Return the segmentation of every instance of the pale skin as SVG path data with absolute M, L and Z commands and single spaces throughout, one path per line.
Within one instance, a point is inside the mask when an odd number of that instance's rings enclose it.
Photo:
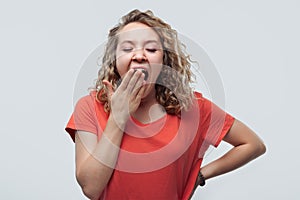
M 109 94 L 111 107 L 111 111 L 105 128 L 99 141 L 94 134 L 78 130 L 75 138 L 76 150 L 76 178 L 86 196 L 93 200 L 98 199 L 111 178 L 119 153 L 118 149 L 109 144 L 110 142 L 119 148 L 122 140 L 124 128 L 130 116 L 131 116 L 143 123 L 148 123 L 165 115 L 165 112 L 157 104 L 154 85 L 150 83 L 155 81 L 160 72 L 163 56 L 162 48 L 157 33 L 142 23 L 133 22 L 125 26 L 120 32 L 119 41 L 116 52 L 117 56 L 117 69 L 122 78 L 121 84 L 114 92 L 111 84 L 106 81 L 102 82 L 109 88 Z M 234 147 L 218 159 L 201 168 L 202 175 L 207 179 L 229 172 L 245 164 L 259 156 L 266 151 L 265 145 L 255 133 L 240 121 L 235 120 L 230 130 L 223 139 Z M 144 74 L 138 70 L 135 73 L 134 69 L 145 68 L 149 73 L 149 77 L 147 81 L 144 80 Z M 143 29 L 143 34 L 135 34 L 127 31 Z M 104 164 L 98 160 L 104 161 Z M 151 116 L 149 114 L 151 109 Z

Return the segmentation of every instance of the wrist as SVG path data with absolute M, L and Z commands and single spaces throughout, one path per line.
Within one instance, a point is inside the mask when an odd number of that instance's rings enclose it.
M 123 132 L 125 129 L 128 119 L 122 118 L 119 116 L 113 115 L 115 114 L 110 113 L 108 120 L 108 124 L 109 123 L 114 126 L 121 130 Z
M 204 176 L 201 171 L 199 171 L 198 175 L 198 179 L 197 177 L 199 185 L 203 187 L 205 185 L 206 181 L 205 177 Z

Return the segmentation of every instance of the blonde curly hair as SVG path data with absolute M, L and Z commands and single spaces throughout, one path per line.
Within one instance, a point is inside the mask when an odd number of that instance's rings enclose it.
M 163 67 L 161 71 L 156 84 L 155 83 L 156 97 L 159 104 L 163 106 L 168 114 L 180 116 L 182 110 L 188 110 L 194 97 L 194 94 L 190 84 L 193 80 L 193 75 L 191 71 L 191 57 L 184 52 L 185 47 L 179 40 L 176 31 L 168 24 L 157 17 L 149 10 L 142 12 L 136 9 L 122 17 L 120 22 L 113 28 L 109 32 L 107 44 L 106 44 L 102 61 L 95 87 L 97 91 L 96 99 L 100 102 L 104 104 L 104 108 L 106 112 L 110 112 L 110 104 L 108 100 L 108 88 L 103 84 L 102 80 L 108 80 L 113 86 L 115 90 L 117 86 L 117 81 L 121 78 L 116 67 L 116 50 L 118 42 L 117 34 L 128 24 L 134 22 L 142 23 L 152 28 L 159 35 L 163 50 Z

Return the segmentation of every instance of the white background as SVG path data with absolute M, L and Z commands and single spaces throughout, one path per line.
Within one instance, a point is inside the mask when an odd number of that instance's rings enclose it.
M 300 163 L 298 154 L 300 150 L 299 139 L 299 83 L 300 63 L 299 59 L 300 31 L 299 25 L 300 13 L 300 3 L 295 0 L 263 0 L 241 1 L 236 0 L 218 1 L 192 1 L 188 0 L 176 2 L 172 1 L 101 1 L 56 0 L 48 1 L 28 0 L 0 1 L 0 89 L 1 93 L 0 116 L 0 131 L 1 135 L 0 146 L 0 199 L 28 199 L 32 200 L 47 199 L 67 199 L 78 200 L 84 198 L 74 176 L 74 144 L 64 130 L 67 121 L 73 109 L 73 91 L 77 76 L 85 59 L 99 45 L 105 41 L 109 29 L 117 23 L 120 17 L 135 8 L 143 10 L 150 9 L 179 32 L 203 47 L 216 66 L 222 78 L 226 96 L 226 110 L 250 126 L 267 144 L 267 153 L 247 166 L 225 175 L 209 180 L 206 187 L 197 189 L 193 199 L 202 199 L 217 200 L 221 199 L 244 200 L 286 199 L 295 200 L 300 198 L 299 185 L 299 171 Z M 222 142 L 220 147 L 208 155 L 208 160 L 212 160 L 230 148 Z

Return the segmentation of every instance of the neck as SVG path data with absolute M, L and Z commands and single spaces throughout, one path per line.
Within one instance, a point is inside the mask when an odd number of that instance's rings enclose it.
M 165 113 L 165 112 L 161 105 L 159 104 L 158 103 L 155 96 L 155 90 L 154 90 L 148 94 L 145 98 L 143 98 L 139 107 L 136 111 L 136 112 L 132 114 L 133 117 L 139 121 L 143 123 L 149 123 L 154 121 L 162 117 Z

